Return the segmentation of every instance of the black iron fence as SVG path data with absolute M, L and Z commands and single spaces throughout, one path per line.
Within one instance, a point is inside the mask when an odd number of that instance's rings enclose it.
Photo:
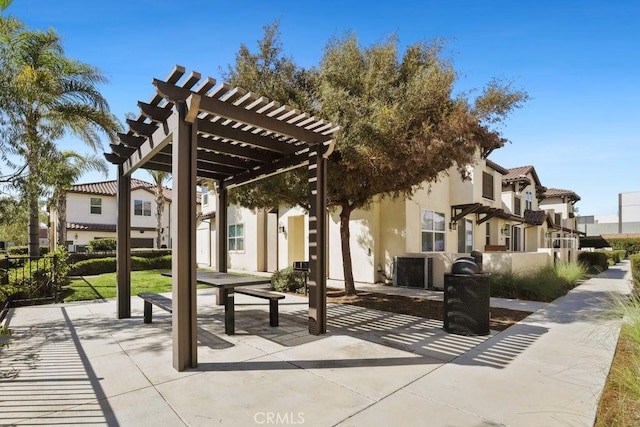
M 0 258 L 0 310 L 4 306 L 30 305 L 47 302 L 58 302 L 60 282 L 59 263 L 59 257 L 55 256 L 29 257 L 10 257 Z

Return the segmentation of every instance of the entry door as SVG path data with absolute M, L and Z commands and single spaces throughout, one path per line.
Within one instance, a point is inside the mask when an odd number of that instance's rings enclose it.
M 512 250 L 515 251 L 521 251 L 521 232 L 520 234 L 521 229 L 518 227 L 513 226 L 512 231 L 512 243 L 513 245 Z
M 303 215 L 293 216 L 288 217 L 288 227 L 286 231 L 286 235 L 288 246 L 288 265 L 291 266 L 296 261 L 306 261 L 305 250 L 305 224 Z
M 473 220 L 464 218 L 458 222 L 458 253 L 470 253 L 473 249 Z

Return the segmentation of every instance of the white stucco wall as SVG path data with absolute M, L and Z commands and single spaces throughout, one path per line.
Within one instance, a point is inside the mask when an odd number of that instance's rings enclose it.
M 376 260 L 376 247 L 379 242 L 379 227 L 380 207 L 379 203 L 374 203 L 369 210 L 356 210 L 351 213 L 350 220 L 350 237 L 349 241 L 354 282 L 374 283 L 378 280 Z M 340 210 L 336 209 L 329 214 L 329 266 L 328 270 L 330 279 L 344 280 L 343 259 L 341 245 L 340 220 L 339 215 Z
M 228 207 L 228 225 L 239 224 L 243 224 L 244 234 L 244 250 L 229 250 L 228 267 L 231 269 L 251 271 L 260 271 L 262 266 L 260 258 L 263 254 L 263 224 L 260 224 L 260 216 L 251 210 L 233 205 Z

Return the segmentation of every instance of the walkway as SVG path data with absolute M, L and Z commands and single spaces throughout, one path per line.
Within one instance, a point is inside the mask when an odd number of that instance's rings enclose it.
M 266 304 L 242 295 L 237 295 L 236 336 L 225 336 L 222 308 L 214 305 L 214 293 L 201 289 L 198 300 L 199 368 L 179 373 L 171 368 L 171 315 L 155 310 L 153 325 L 142 324 L 142 302 L 132 297 L 133 319 L 115 320 L 115 301 L 19 308 L 8 315 L 14 335 L 9 348 L 0 349 L 0 422 L 4 424 L 76 424 L 142 426 L 302 424 L 312 426 L 386 426 L 390 425 L 443 426 L 550 426 L 554 425 L 591 426 L 616 345 L 621 320 L 609 311 L 610 293 L 628 293 L 628 263 L 623 263 L 592 279 L 503 332 L 484 337 L 464 337 L 445 333 L 440 322 L 404 315 L 397 315 L 351 306 L 329 304 L 329 334 L 318 337 L 308 335 L 306 299 L 288 296 L 281 305 L 280 328 L 269 328 Z

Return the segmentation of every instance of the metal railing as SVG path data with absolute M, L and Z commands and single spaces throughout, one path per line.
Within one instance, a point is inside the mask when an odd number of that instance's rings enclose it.
M 60 294 L 59 271 L 59 261 L 57 256 L 25 257 L 0 257 L 0 303 L 4 304 L 4 300 L 8 301 L 9 306 L 24 305 L 32 305 L 47 302 L 57 302 Z

